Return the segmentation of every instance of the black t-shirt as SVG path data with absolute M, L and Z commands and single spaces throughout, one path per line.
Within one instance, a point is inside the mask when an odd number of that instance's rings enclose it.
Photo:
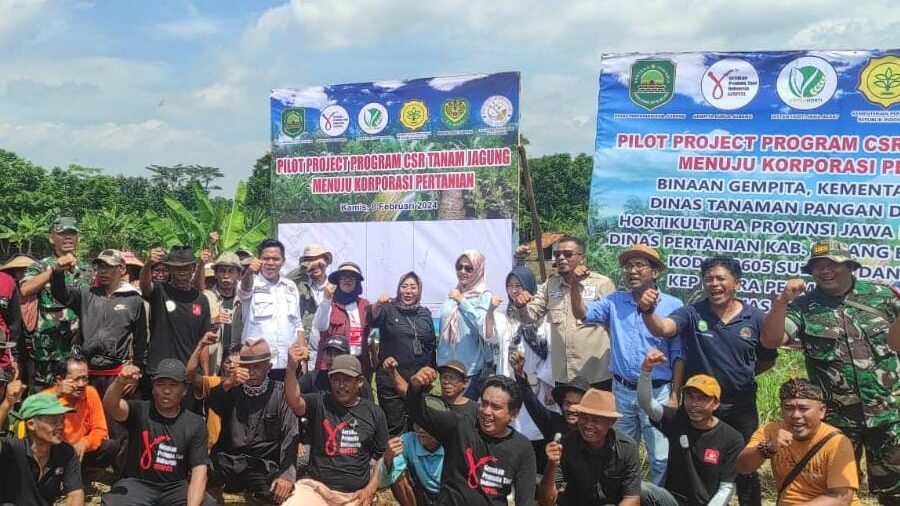
M 343 492 L 354 492 L 366 487 L 371 477 L 371 461 L 380 457 L 387 449 L 388 431 L 385 415 L 377 405 L 366 399 L 361 399 L 356 406 L 345 408 L 337 403 L 332 394 L 314 394 L 304 394 L 307 409 L 305 415 L 308 421 L 308 441 L 311 446 L 309 468 L 309 476 L 335 490 Z
M 153 283 L 153 289 L 148 298 L 150 306 L 150 341 L 146 372 L 152 376 L 159 362 L 165 358 L 175 358 L 186 363 L 201 338 L 210 327 L 210 307 L 207 297 L 194 288 L 188 291 L 179 290 L 166 283 Z
M 557 503 L 561 506 L 618 504 L 625 496 L 640 496 L 641 478 L 640 461 L 637 443 L 627 435 L 610 428 L 603 448 L 598 451 L 588 448 L 577 431 L 566 434 L 561 441 L 563 447 L 562 458 L 555 477 L 558 489 L 565 483 L 565 491 L 559 495 Z
M 460 415 L 473 423 L 477 423 L 478 419 L 478 405 L 475 401 L 469 400 L 464 404 L 451 404 L 445 400 L 441 399 L 444 405 L 451 411 Z
M 530 441 L 512 428 L 505 437 L 493 437 L 481 432 L 477 424 L 452 411 L 435 411 L 426 406 L 425 395 L 411 387 L 407 396 L 407 410 L 411 419 L 436 438 L 444 446 L 444 459 L 441 478 L 442 486 L 436 505 L 507 506 L 507 496 L 513 493 L 516 506 L 534 506 L 536 466 L 535 454 Z
M 746 302 L 742 302 L 742 312 L 725 325 L 711 309 L 706 298 L 694 304 L 683 306 L 668 316 L 676 322 L 682 341 L 682 347 L 685 360 L 685 378 L 698 374 L 708 374 L 717 379 L 722 388 L 722 410 L 736 406 L 755 405 L 756 393 L 755 368 L 758 360 L 764 361 L 775 360 L 777 352 L 763 347 L 760 341 L 762 323 L 765 313 Z
M 158 413 L 152 401 L 142 401 L 128 400 L 129 416 L 125 423 L 129 433 L 129 441 L 125 473 L 126 477 L 136 478 L 159 484 L 168 484 L 188 479 L 189 473 L 192 468 L 199 465 L 208 465 L 208 457 L 207 448 L 208 440 L 205 420 L 195 413 L 184 410 L 175 418 L 166 418 Z
M 711 429 L 703 430 L 693 427 L 683 408 L 676 409 L 669 406 L 663 406 L 663 416 L 658 423 L 652 422 L 669 439 L 668 465 L 666 487 L 682 505 L 699 506 L 706 505 L 717 491 L 721 482 L 733 483 L 736 477 L 736 459 L 744 447 L 744 440 L 741 434 L 721 420 Z
M 71 492 L 83 489 L 80 462 L 71 445 L 64 443 L 52 446 L 43 476 L 38 480 L 39 467 L 32 456 L 28 441 L 9 437 L 1 437 L 0 442 L 0 491 L 0 503 L 21 506 L 51 506 L 55 501 Z
M 397 360 L 399 374 L 407 380 L 419 369 L 426 366 L 434 367 L 436 344 L 432 315 L 429 309 L 421 306 L 414 310 L 402 310 L 393 302 L 382 307 L 377 318 L 371 318 L 372 305 L 368 308 L 371 327 L 379 329 L 379 343 L 377 383 L 381 386 L 394 387 L 390 377 L 380 366 L 386 358 L 392 357 Z M 418 339 L 419 345 L 415 344 Z

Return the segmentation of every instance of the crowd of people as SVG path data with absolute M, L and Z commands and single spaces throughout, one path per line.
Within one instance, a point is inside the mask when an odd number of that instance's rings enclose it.
M 619 254 L 622 287 L 586 267 L 584 242 L 565 235 L 553 251 L 556 272 L 540 285 L 524 262 L 528 248 L 519 248 L 511 259 L 490 259 L 507 272 L 505 294 L 486 285 L 487 258 L 477 250 L 462 251 L 453 266 L 457 279 L 436 316 L 419 300 L 429 273 L 408 272 L 399 278 L 396 293 L 365 299 L 363 269 L 351 261 L 332 267 L 334 256 L 325 246 L 306 245 L 296 270 L 283 274 L 285 246 L 268 238 L 254 251 L 217 251 L 214 233 L 208 251 L 151 249 L 144 263 L 131 253 L 108 248 L 88 263 L 77 257 L 79 230 L 75 219 L 60 216 L 49 227 L 53 255 L 37 260 L 19 254 L 0 268 L 0 505 L 84 504 L 83 468 L 104 468 L 116 476 L 101 500 L 104 505 L 223 505 L 224 493 L 241 494 L 248 504 L 369 505 L 386 488 L 402 506 L 431 505 L 726 505 L 736 495 L 741 506 L 762 504 L 759 468 L 769 460 L 780 505 L 857 505 L 863 474 L 873 497 L 884 505 L 900 505 L 900 290 L 853 276 L 859 266 L 846 244 L 830 239 L 815 242 L 802 269 L 816 285 L 792 278 L 774 296 L 768 313 L 737 297 L 743 275 L 740 260 L 714 255 L 700 265 L 703 298 L 687 304 L 657 288 L 667 262 L 655 249 L 639 243 Z M 787 344 L 803 351 L 808 379 L 790 378 L 778 390 L 782 419 L 759 427 L 756 377 L 776 363 L 778 349 Z M 641 444 L 645 445 L 649 476 L 642 480 Z

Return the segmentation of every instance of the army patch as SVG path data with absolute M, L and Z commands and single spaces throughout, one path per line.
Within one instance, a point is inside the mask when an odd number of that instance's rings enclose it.
M 739 332 L 741 339 L 745 340 L 749 340 L 751 339 L 753 335 L 752 330 L 750 327 L 742 327 Z

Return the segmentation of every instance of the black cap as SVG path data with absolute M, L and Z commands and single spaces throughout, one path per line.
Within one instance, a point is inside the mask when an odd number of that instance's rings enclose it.
M 187 374 L 185 365 L 179 360 L 171 358 L 167 358 L 162 360 L 161 360 L 157 366 L 155 375 L 153 376 L 153 380 L 165 378 L 174 380 L 180 382 L 187 382 Z
M 556 386 L 551 390 L 551 395 L 558 405 L 562 406 L 563 400 L 567 392 L 578 392 L 583 394 L 586 393 L 590 386 L 589 382 L 584 378 L 580 376 L 577 376 L 569 383 Z
M 7 370 L 3 368 L 0 368 L 0 383 L 8 383 L 12 381 L 12 379 L 13 375 L 11 370 Z
M 341 335 L 336 335 L 328 338 L 325 344 L 324 348 L 332 348 L 345 353 L 349 354 L 350 350 L 347 338 Z

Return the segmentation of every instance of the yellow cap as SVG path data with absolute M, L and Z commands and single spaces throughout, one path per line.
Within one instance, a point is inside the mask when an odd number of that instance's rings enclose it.
M 682 387 L 682 391 L 688 388 L 693 388 L 698 390 L 704 394 L 719 399 L 721 398 L 721 387 L 716 379 L 708 375 L 700 374 L 690 377 Z

